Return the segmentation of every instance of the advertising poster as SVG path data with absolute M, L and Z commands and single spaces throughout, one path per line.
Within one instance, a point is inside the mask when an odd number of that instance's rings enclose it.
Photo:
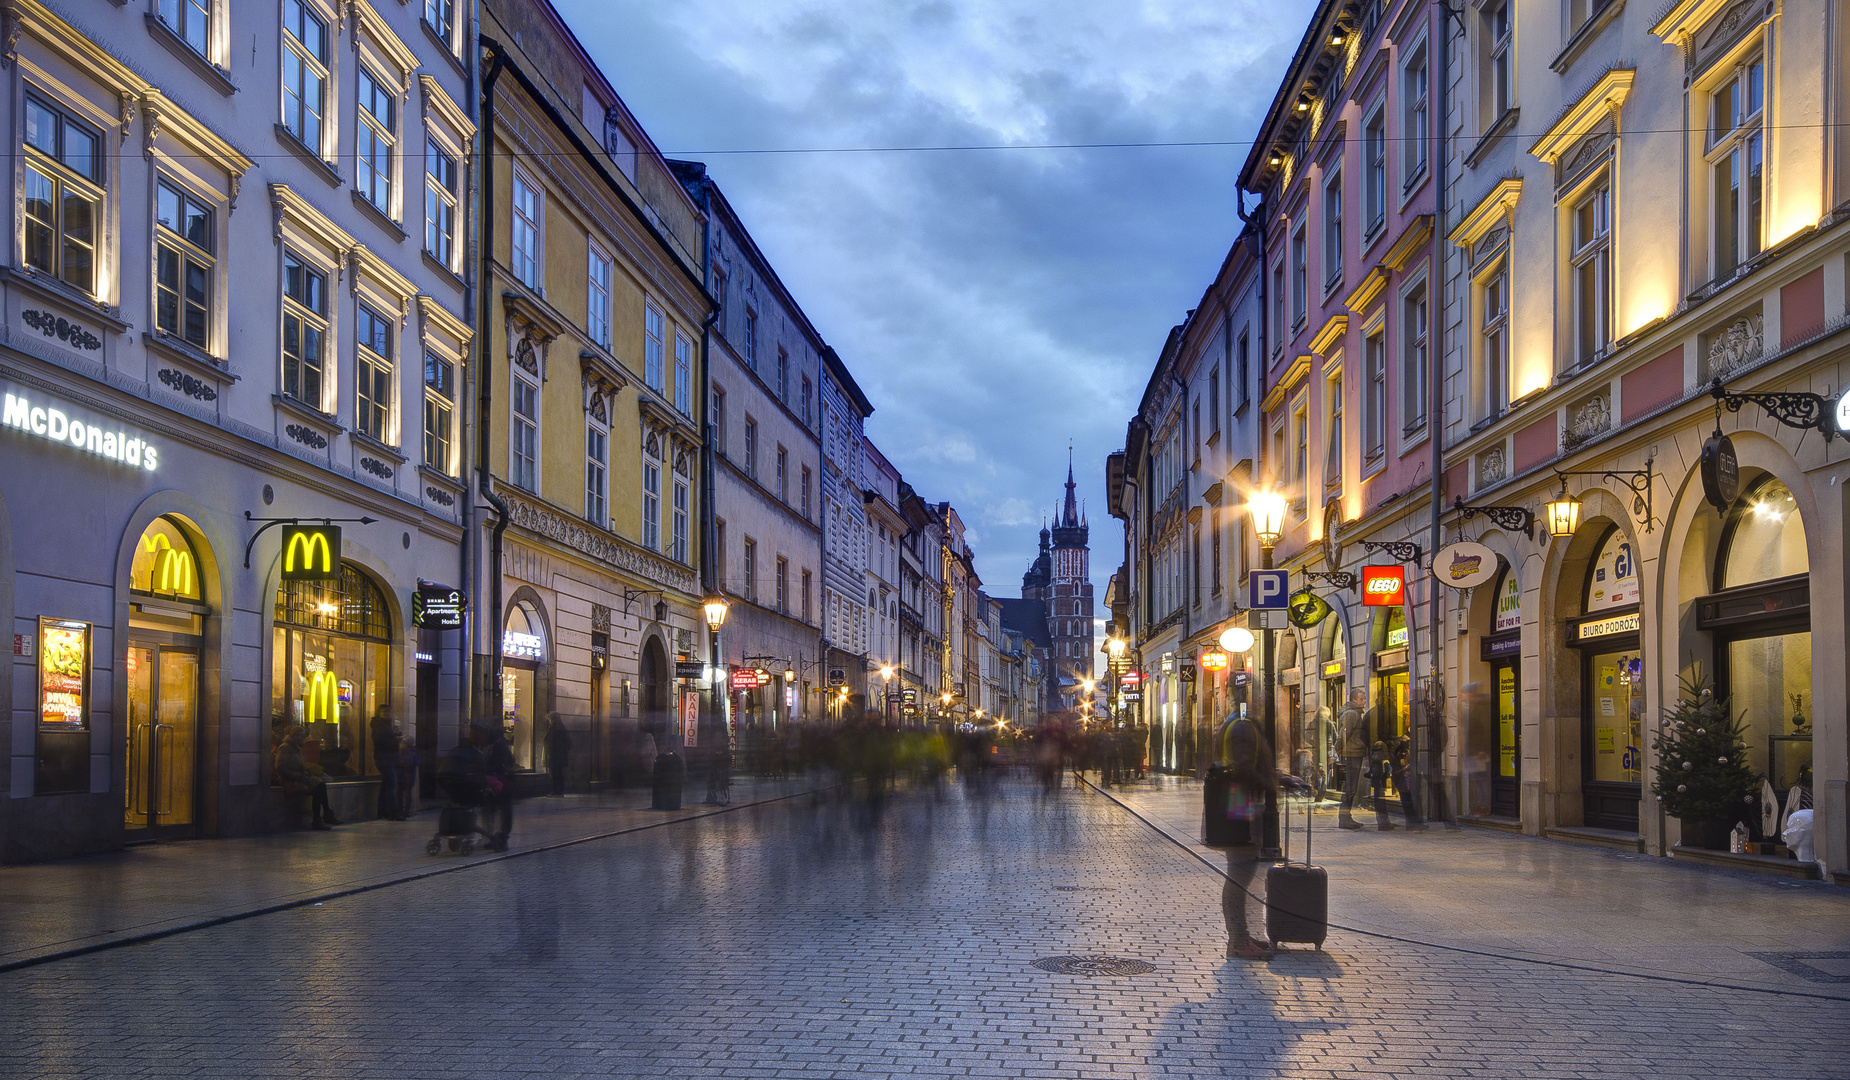
M 80 731 L 87 729 L 87 673 L 89 664 L 90 628 L 89 623 L 42 618 L 39 629 L 39 656 L 40 686 L 39 717 L 41 730 Z

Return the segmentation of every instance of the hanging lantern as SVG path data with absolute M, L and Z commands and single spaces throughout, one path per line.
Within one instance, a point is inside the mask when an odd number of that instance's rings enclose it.
M 1254 643 L 1254 637 L 1250 630 L 1235 626 L 1223 631 L 1219 638 L 1219 643 L 1222 649 L 1229 653 L 1243 653 L 1251 649 Z
M 1581 501 L 1567 492 L 1565 478 L 1563 477 L 1560 491 L 1556 498 L 1545 504 L 1546 518 L 1551 536 L 1559 538 L 1572 537 L 1577 531 L 1580 517 Z

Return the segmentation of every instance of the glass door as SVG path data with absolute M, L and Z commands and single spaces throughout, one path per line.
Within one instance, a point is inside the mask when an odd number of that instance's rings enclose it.
M 1492 775 L 1492 815 L 1516 819 L 1520 812 L 1520 727 L 1518 713 L 1518 689 L 1515 664 L 1501 664 L 1493 669 L 1496 691 L 1497 743 L 1495 769 Z
M 1644 708 L 1642 658 L 1635 649 L 1587 654 L 1584 676 L 1588 691 L 1583 716 L 1583 791 L 1586 826 L 1636 833 L 1638 829 L 1638 805 L 1641 794 L 1642 732 Z
M 140 830 L 159 830 L 190 827 L 195 819 L 199 654 L 195 649 L 132 641 L 126 658 L 129 687 L 129 722 L 125 793 L 125 828 Z

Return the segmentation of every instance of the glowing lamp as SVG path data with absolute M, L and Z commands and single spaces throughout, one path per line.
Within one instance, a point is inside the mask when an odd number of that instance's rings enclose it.
M 1567 492 L 1565 477 L 1561 485 L 1561 490 L 1555 499 L 1548 501 L 1545 505 L 1545 514 L 1550 535 L 1559 538 L 1572 537 L 1577 531 L 1580 517 L 1581 501 Z
M 716 592 L 703 600 L 702 604 L 705 620 L 710 629 L 715 632 L 719 631 L 726 619 L 729 609 L 729 603 L 723 596 Z
M 1249 503 L 1249 511 L 1252 515 L 1255 532 L 1262 547 L 1269 548 L 1275 547 L 1282 534 L 1286 508 L 1285 498 L 1275 491 L 1269 490 L 1255 494 Z
M 1219 646 L 1228 653 L 1243 653 L 1251 649 L 1255 640 L 1250 630 L 1240 627 L 1231 627 L 1223 632 L 1219 638 Z
M 1226 652 L 1216 649 L 1211 649 L 1204 652 L 1200 658 L 1200 665 L 1203 669 L 1211 671 L 1223 671 L 1229 666 L 1229 657 Z

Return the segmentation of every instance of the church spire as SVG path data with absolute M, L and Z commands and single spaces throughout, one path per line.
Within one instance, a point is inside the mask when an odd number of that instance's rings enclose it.
M 1071 528 L 1080 525 L 1075 492 L 1075 484 L 1072 460 L 1072 451 L 1069 446 L 1069 471 L 1065 486 L 1065 495 L 1061 523 L 1063 527 Z

